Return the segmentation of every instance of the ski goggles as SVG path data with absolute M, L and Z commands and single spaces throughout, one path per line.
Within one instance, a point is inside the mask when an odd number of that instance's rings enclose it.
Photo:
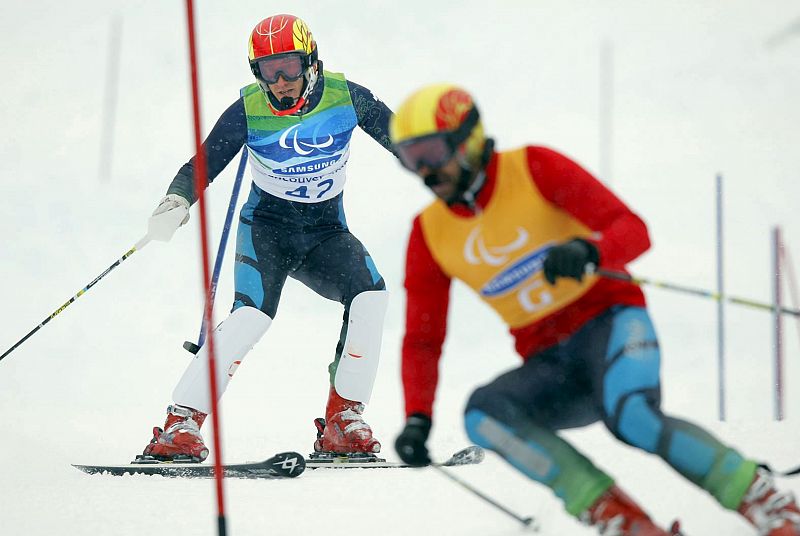
M 251 68 L 255 76 L 268 84 L 274 84 L 278 82 L 278 79 L 281 75 L 287 81 L 294 81 L 303 76 L 306 68 L 306 55 L 299 53 L 292 52 L 270 56 L 258 59 L 251 62 Z
M 479 116 L 477 109 L 473 107 L 468 113 L 461 125 L 455 131 L 440 132 L 409 139 L 395 144 L 395 149 L 400 160 L 404 167 L 414 172 L 418 172 L 424 167 L 431 169 L 439 169 L 452 159 L 461 144 L 465 142 L 478 122 Z
M 438 133 L 398 143 L 395 147 L 398 155 L 403 166 L 412 171 L 417 172 L 423 168 L 438 169 L 444 166 L 454 156 L 456 147 L 451 143 L 449 134 L 444 133 Z

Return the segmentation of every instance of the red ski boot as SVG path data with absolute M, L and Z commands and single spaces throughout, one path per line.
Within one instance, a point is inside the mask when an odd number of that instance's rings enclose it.
M 596 526 L 602 536 L 674 536 L 680 534 L 678 524 L 674 523 L 670 533 L 657 527 L 643 510 L 629 497 L 616 486 L 612 486 L 585 512 L 580 517 L 581 521 L 591 526 Z
M 339 396 L 334 387 L 331 387 L 326 409 L 326 418 L 314 420 L 318 430 L 318 437 L 314 444 L 314 451 L 319 452 L 331 452 L 339 454 L 371 454 L 380 452 L 381 445 L 372 435 L 372 431 L 369 425 L 364 421 L 362 415 L 365 406 L 358 402 L 347 400 Z
M 201 462 L 207 458 L 209 451 L 205 445 L 199 429 L 208 415 L 193 409 L 176 405 L 170 405 L 167 409 L 168 415 L 163 429 L 158 427 L 153 428 L 153 439 L 145 448 L 143 454 L 162 460 L 181 460 Z
M 800 511 L 791 492 L 777 492 L 771 474 L 763 468 L 758 468 L 751 484 L 746 493 L 738 510 L 758 531 L 759 536 L 800 536 Z

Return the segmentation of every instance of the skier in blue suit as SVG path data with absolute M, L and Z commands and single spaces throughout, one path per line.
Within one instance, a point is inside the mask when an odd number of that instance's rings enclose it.
M 249 61 L 256 81 L 242 89 L 240 96 L 221 116 L 203 145 L 208 161 L 209 183 L 227 166 L 243 146 L 247 149 L 253 181 L 250 194 L 239 215 L 235 265 L 235 295 L 231 314 L 215 328 L 216 380 L 220 397 L 243 358 L 271 326 L 287 276 L 300 281 L 320 295 L 344 304 L 344 319 L 333 362 L 329 365 L 330 387 L 325 418 L 315 420 L 318 431 L 315 452 L 372 456 L 381 448 L 361 414 L 369 401 L 378 365 L 383 320 L 388 297 L 384 282 L 365 246 L 348 230 L 343 207 L 343 192 L 353 130 L 358 126 L 390 152 L 388 125 L 392 112 L 367 89 L 346 79 L 344 75 L 323 70 L 315 40 L 305 22 L 294 16 L 281 14 L 260 21 L 249 38 Z M 199 430 L 211 407 L 206 347 L 200 349 L 175 388 L 164 428 L 156 427 L 143 454 L 164 460 L 187 459 L 201 462 L 209 454 Z M 180 169 L 148 223 L 168 227 L 168 237 L 188 219 L 189 206 L 197 199 L 194 190 L 194 157 Z

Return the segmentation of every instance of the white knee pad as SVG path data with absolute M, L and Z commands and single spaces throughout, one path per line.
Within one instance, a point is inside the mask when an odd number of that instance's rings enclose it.
M 268 330 L 272 320 L 268 315 L 253 307 L 245 306 L 237 309 L 215 328 L 214 335 L 216 381 L 218 398 L 222 396 L 236 369 L 244 357 Z M 208 349 L 206 344 L 197 352 L 173 392 L 173 401 L 179 405 L 196 409 L 204 413 L 211 413 L 211 401 L 208 362 Z
M 343 351 L 338 364 L 334 381 L 335 388 L 341 397 L 366 404 L 370 399 L 378 367 L 384 318 L 388 303 L 388 291 L 363 291 L 353 299 L 350 306 L 347 333 Z

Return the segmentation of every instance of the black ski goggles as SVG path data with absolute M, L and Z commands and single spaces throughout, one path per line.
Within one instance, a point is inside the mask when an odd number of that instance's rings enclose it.
M 250 65 L 254 75 L 261 80 L 268 84 L 273 84 L 277 83 L 280 76 L 289 82 L 297 80 L 302 77 L 307 67 L 307 62 L 308 56 L 304 54 L 292 52 L 265 57 L 252 61 Z
M 464 121 L 455 131 L 439 132 L 403 141 L 395 144 L 395 149 L 403 166 L 414 172 L 419 172 L 422 168 L 439 169 L 452 159 L 458 148 L 469 136 L 479 119 L 477 108 L 472 107 Z

